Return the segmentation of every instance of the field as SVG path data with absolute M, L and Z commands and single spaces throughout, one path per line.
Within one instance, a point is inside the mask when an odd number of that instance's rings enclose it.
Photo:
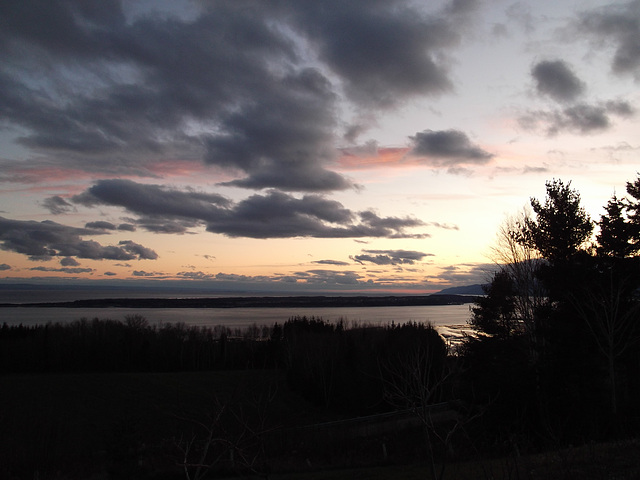
M 193 373 L 141 373 L 5 375 L 0 378 L 0 424 L 3 434 L 0 440 L 0 478 L 25 479 L 105 479 L 110 478 L 175 479 L 186 478 L 179 464 L 184 461 L 180 446 L 198 432 L 199 422 L 203 423 L 222 407 L 243 413 L 247 425 L 263 425 L 266 431 L 320 423 L 338 419 L 333 415 L 310 405 L 287 388 L 280 371 L 244 371 Z M 640 443 L 630 440 L 622 442 L 565 449 L 545 453 L 489 459 L 476 458 L 447 466 L 444 477 L 455 480 L 485 478 L 502 479 L 625 479 L 640 478 Z M 296 451 L 269 457 L 270 468 L 275 471 L 268 478 L 279 480 L 354 479 L 406 479 L 431 478 L 426 464 L 416 455 L 384 462 L 381 457 L 370 459 L 372 466 L 368 467 L 355 461 L 351 468 L 340 468 L 342 459 L 322 464 L 308 458 L 296 458 Z M 256 405 L 262 402 L 267 416 L 258 419 Z
M 178 448 L 174 448 L 181 438 L 191 437 L 196 422 L 203 421 L 221 405 L 229 406 L 247 404 L 245 411 L 250 412 L 249 406 L 265 392 L 269 392 L 270 424 L 285 426 L 323 421 L 328 418 L 287 390 L 278 371 L 251 371 L 182 373 L 120 373 L 5 375 L 0 377 L 0 427 L 3 434 L 0 439 L 0 478 L 34 478 L 35 472 L 42 478 L 54 477 L 59 471 L 72 478 L 86 478 L 108 472 L 114 477 L 126 478 L 125 470 L 131 469 L 142 460 L 159 463 L 153 469 L 172 471 L 181 460 Z

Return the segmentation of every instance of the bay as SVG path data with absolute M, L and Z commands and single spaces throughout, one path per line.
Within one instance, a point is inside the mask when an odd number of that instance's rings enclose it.
M 151 325 L 179 322 L 195 326 L 211 326 L 222 325 L 232 328 L 244 328 L 254 325 L 265 325 L 270 326 L 276 323 L 283 323 L 293 316 L 319 317 L 326 321 L 336 322 L 343 319 L 349 326 L 355 323 L 373 325 L 385 325 L 390 323 L 423 322 L 430 322 L 436 326 L 465 326 L 470 314 L 469 310 L 470 304 L 454 305 L 402 306 L 376 307 L 264 308 L 82 308 L 44 307 L 0 307 L 0 323 L 31 325 L 54 323 L 66 323 L 83 318 L 90 319 L 97 318 L 123 321 L 128 315 L 141 315 L 147 319 Z

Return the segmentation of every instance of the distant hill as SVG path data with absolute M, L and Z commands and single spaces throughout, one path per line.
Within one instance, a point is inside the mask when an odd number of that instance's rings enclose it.
M 485 294 L 483 290 L 483 285 L 479 284 L 475 284 L 473 285 L 463 286 L 447 288 L 440 291 L 433 295 L 473 295 L 473 296 Z

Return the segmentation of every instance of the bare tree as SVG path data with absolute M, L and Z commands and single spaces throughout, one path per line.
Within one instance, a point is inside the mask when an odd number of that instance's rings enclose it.
M 606 360 L 609 380 L 610 402 L 611 412 L 615 416 L 618 410 L 617 385 L 616 371 L 617 359 L 638 342 L 637 325 L 640 313 L 640 304 L 636 301 L 629 301 L 629 284 L 633 283 L 629 275 L 625 276 L 613 273 L 613 267 L 609 269 L 601 275 L 605 277 L 604 281 L 594 282 L 589 286 L 584 288 L 580 299 L 575 295 L 570 296 L 571 304 L 585 323 L 599 350 Z
M 191 433 L 173 441 L 180 455 L 179 463 L 187 480 L 201 480 L 209 476 L 217 469 L 229 469 L 243 472 L 247 472 L 267 478 L 267 461 L 264 441 L 264 437 L 270 430 L 267 425 L 267 410 L 275 396 L 275 389 L 269 388 L 268 390 L 245 400 L 246 406 L 222 402 L 218 397 L 214 397 L 210 411 L 203 415 L 177 415 L 175 416 L 191 425 Z
M 452 449 L 452 442 L 455 434 L 477 415 L 462 415 L 443 400 L 445 387 L 457 372 L 457 360 L 452 357 L 441 359 L 435 349 L 427 343 L 419 343 L 385 361 L 379 363 L 380 376 L 383 383 L 384 398 L 391 405 L 399 409 L 408 409 L 418 418 L 422 426 L 432 476 L 435 480 L 444 478 L 447 457 Z M 439 446 L 443 451 L 438 469 L 436 450 Z
M 498 231 L 495 245 L 492 249 L 492 260 L 511 277 L 516 293 L 513 300 L 517 317 L 521 320 L 525 332 L 533 337 L 536 330 L 536 311 L 547 302 L 545 289 L 537 277 L 537 273 L 543 261 L 535 249 L 519 241 L 523 229 L 531 220 L 531 210 L 525 206 L 518 214 L 506 218 Z

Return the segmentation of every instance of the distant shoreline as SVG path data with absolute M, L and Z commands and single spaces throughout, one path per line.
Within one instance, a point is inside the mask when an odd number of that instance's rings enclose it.
M 460 305 L 474 302 L 476 296 L 436 294 L 437 295 L 418 296 L 329 296 L 241 297 L 199 298 L 121 298 L 91 299 L 57 302 L 12 303 L 1 303 L 0 307 L 27 307 L 50 308 L 60 307 L 67 308 L 281 308 L 304 307 L 372 307 L 395 306 Z

